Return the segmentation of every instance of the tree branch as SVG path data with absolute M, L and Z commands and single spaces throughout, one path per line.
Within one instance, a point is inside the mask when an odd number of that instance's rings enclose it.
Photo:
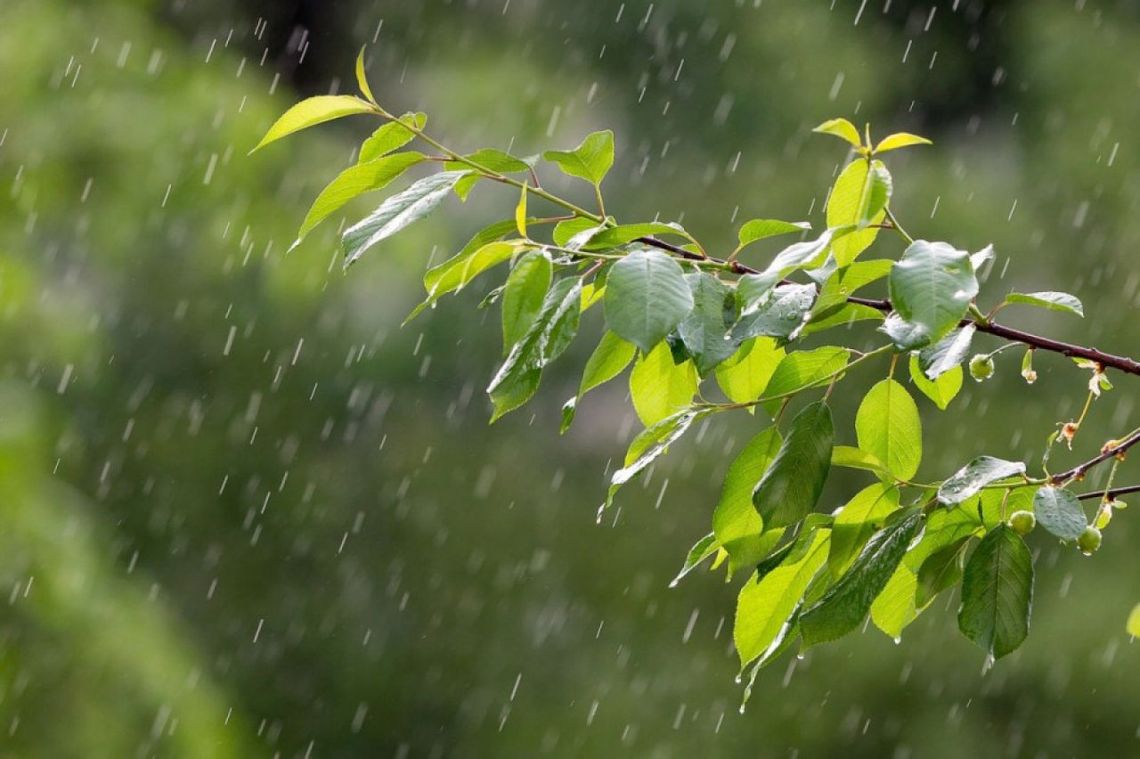
M 1131 447 L 1140 442 L 1140 430 L 1132 433 L 1127 437 L 1113 445 L 1106 445 L 1097 456 L 1069 470 L 1050 477 L 1050 482 L 1055 484 L 1083 478 L 1089 469 L 1112 458 L 1123 455 Z
M 1140 492 L 1140 485 L 1130 485 L 1111 489 L 1107 491 L 1097 491 L 1082 494 L 1078 496 L 1079 500 L 1101 499 L 1107 496 L 1107 500 L 1112 501 L 1118 496 L 1125 495 L 1132 493 Z

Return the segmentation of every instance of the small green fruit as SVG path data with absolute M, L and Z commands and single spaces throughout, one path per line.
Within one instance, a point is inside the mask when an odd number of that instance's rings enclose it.
M 1080 551 L 1087 556 L 1092 554 L 1098 550 L 1102 542 L 1102 534 L 1096 527 L 1088 526 L 1078 538 L 1077 545 Z
M 1034 530 L 1037 521 L 1034 513 L 1029 511 L 1021 510 L 1013 513 L 1009 519 L 1009 525 L 1015 532 L 1022 536 L 1027 535 Z
M 994 374 L 995 366 L 992 357 L 986 354 L 977 354 L 969 361 L 969 370 L 971 375 L 976 381 L 981 382 L 989 378 Z

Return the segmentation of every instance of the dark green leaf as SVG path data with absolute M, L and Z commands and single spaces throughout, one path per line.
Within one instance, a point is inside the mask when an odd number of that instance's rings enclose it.
M 973 337 L 977 328 L 971 324 L 953 331 L 936 343 L 921 350 L 918 357 L 920 366 L 925 377 L 930 380 L 934 380 L 960 366 L 969 353 Z
M 656 250 L 635 249 L 613 265 L 608 277 L 605 299 L 605 312 L 607 324 L 612 331 L 635 345 L 645 353 L 649 352 L 689 314 L 694 304 L 692 295 L 681 268 L 674 259 Z
M 1045 486 L 1037 490 L 1033 499 L 1033 507 L 1038 521 L 1047 531 L 1063 540 L 1070 541 L 1076 540 L 1088 526 L 1086 515 L 1078 499 L 1068 490 L 1051 486 Z
M 961 577 L 963 570 L 961 561 L 964 548 L 969 538 L 965 537 L 932 553 L 921 565 L 917 573 L 917 587 L 915 599 L 916 608 L 922 608 L 929 604 L 938 594 L 956 584 Z
M 816 505 L 829 472 L 834 433 L 830 408 L 824 402 L 816 402 L 803 409 L 793 420 L 789 434 L 753 494 L 753 502 L 768 529 L 792 525 L 806 516 Z
M 1026 468 L 1022 462 L 1013 462 L 986 456 L 982 456 L 975 459 L 942 483 L 938 490 L 937 496 L 939 501 L 947 505 L 962 503 L 977 494 L 985 486 L 1000 480 L 1024 474 Z
M 816 296 L 816 289 L 814 285 L 802 285 L 790 284 L 776 287 L 759 300 L 747 306 L 732 331 L 732 340 L 738 342 L 760 336 L 776 337 L 785 340 L 795 339 L 805 324 Z
M 504 354 L 508 353 L 513 345 L 522 339 L 540 311 L 552 281 L 553 267 L 549 256 L 543 251 L 531 251 L 520 258 L 509 275 L 502 296 L 502 318 Z
M 869 538 L 882 527 L 886 517 L 898 509 L 899 501 L 898 487 L 884 483 L 874 483 L 857 494 L 836 514 L 828 563 L 833 576 L 841 576 L 861 550 Z
M 932 243 L 920 240 L 908 247 L 901 260 L 893 265 L 889 279 L 890 296 L 897 314 L 913 328 L 912 333 L 901 347 L 910 348 L 923 344 L 930 344 L 942 338 L 962 320 L 970 303 L 978 292 L 978 284 L 968 255 L 945 243 Z
M 1030 551 L 1018 534 L 1005 525 L 998 525 L 986 535 L 970 557 L 965 568 L 962 585 L 962 601 L 958 614 L 959 628 L 964 635 L 985 650 L 993 658 L 1000 658 L 1016 650 L 1027 636 L 1030 620 L 1033 586 L 1033 569 Z
M 419 180 L 405 191 L 387 199 L 371 214 L 360 222 L 346 230 L 342 238 L 346 267 L 355 262 L 365 251 L 427 215 L 441 203 L 464 173 L 460 172 L 442 172 Z
M 615 494 L 620 488 L 639 474 L 665 452 L 671 444 L 681 437 L 695 421 L 707 415 L 709 411 L 696 409 L 685 409 L 643 430 L 631 443 L 626 454 L 623 467 L 615 472 L 611 478 L 611 483 L 603 509 L 611 505 Z
M 715 276 L 707 273 L 696 273 L 684 275 L 692 293 L 694 307 L 678 326 L 678 333 L 701 376 L 706 376 L 720 363 L 731 356 L 736 350 L 738 343 L 729 339 L 727 333 L 736 318 L 736 301 L 732 290 Z

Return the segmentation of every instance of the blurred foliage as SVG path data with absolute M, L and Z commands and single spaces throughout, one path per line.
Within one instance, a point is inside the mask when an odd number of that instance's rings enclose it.
M 805 128 L 835 113 L 933 135 L 937 147 L 893 161 L 904 223 L 926 237 L 1000 252 L 982 299 L 1013 289 L 1068 289 L 1085 299 L 1088 320 L 1027 316 L 1019 325 L 1136 355 L 1140 179 L 1134 51 L 1140 48 L 1140 17 L 1129 2 L 891 3 L 764 2 L 667 3 L 586 1 L 277 3 L 6 0 L 0 32 L 0 351 L 1 578 L 10 603 L 0 619 L 0 753 L 23 756 L 224 755 L 692 755 L 1126 755 L 1137 750 L 1138 653 L 1122 629 L 1137 596 L 1132 512 L 1120 513 L 1095 559 L 1079 560 L 1035 534 L 1039 581 L 1031 642 L 985 676 L 971 644 L 956 638 L 952 610 L 929 612 L 898 647 L 872 630 L 842 649 L 822 648 L 764 674 L 743 717 L 727 627 L 735 594 L 712 574 L 665 587 L 706 522 L 727 460 L 750 431 L 747 422 L 697 435 L 627 497 L 614 526 L 593 525 L 606 467 L 635 427 L 620 398 L 600 392 L 582 405 L 575 432 L 557 439 L 558 408 L 578 378 L 552 376 L 534 413 L 487 427 L 482 388 L 498 357 L 492 331 L 459 319 L 481 295 L 473 291 L 400 332 L 423 266 L 455 250 L 494 203 L 508 217 L 513 194 L 489 194 L 414 230 L 343 278 L 335 259 L 333 225 L 284 255 L 307 202 L 352 151 L 335 130 L 245 157 L 297 84 L 309 91 L 346 90 L 356 49 L 379 33 L 370 72 L 379 96 L 394 107 L 426 107 L 451 143 L 529 151 L 574 144 L 590 128 L 615 127 L 622 159 L 607 189 L 620 217 L 677 216 L 706 241 L 724 246 L 741 214 L 817 218 L 838 161 L 831 141 L 810 138 Z M 1028 395 L 1009 353 L 989 384 L 963 392 L 969 423 L 949 425 L 924 406 L 931 465 L 941 474 L 983 450 L 1039 456 L 1048 429 L 1083 402 L 1083 378 L 1062 360 L 1038 358 L 1041 379 Z M 1097 405 L 1074 461 L 1138 418 L 1126 382 Z

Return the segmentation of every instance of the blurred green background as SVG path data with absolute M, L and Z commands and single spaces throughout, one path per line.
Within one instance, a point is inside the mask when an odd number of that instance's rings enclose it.
M 245 156 L 272 119 L 298 96 L 349 90 L 355 51 L 368 42 L 372 88 L 390 110 L 426 109 L 435 131 L 459 148 L 512 147 L 518 154 L 574 145 L 592 128 L 615 128 L 620 156 L 606 189 L 620 219 L 674 218 L 720 249 L 751 216 L 821 219 L 826 189 L 845 157 L 838 141 L 809 135 L 810 126 L 835 115 L 932 136 L 937 147 L 891 154 L 898 213 L 914 234 L 975 249 L 992 241 L 1000 255 L 982 292 L 987 303 L 1011 289 L 1068 289 L 1084 298 L 1088 319 L 1008 312 L 1008 322 L 1136 356 L 1140 229 L 1140 4 L 1126 0 L 823 1 L 303 0 L 2 0 L 0 25 L 0 599 L 0 756 L 863 756 L 867 757 L 1140 755 L 1140 650 L 1124 633 L 1124 617 L 1138 599 L 1135 514 L 1119 513 L 1094 560 L 1034 535 L 1038 574 L 1032 634 L 1023 649 L 983 675 L 981 653 L 956 633 L 953 598 L 935 606 L 896 645 L 873 629 L 765 670 L 743 716 L 730 633 L 736 588 L 705 572 L 667 589 L 688 547 L 705 532 L 727 461 L 759 421 L 742 419 L 704 429 L 622 497 L 617 522 L 593 523 L 605 476 L 636 427 L 619 382 L 585 400 L 570 435 L 557 437 L 558 414 L 592 345 L 583 337 L 548 377 L 534 404 L 490 428 L 483 389 L 499 356 L 495 313 L 473 311 L 482 294 L 473 287 L 401 330 L 427 262 L 452 254 L 480 224 L 509 216 L 514 194 L 483 189 L 465 206 L 456 203 L 341 274 L 332 223 L 289 255 L 284 254 L 311 198 L 345 164 L 372 124 L 350 119 Z M 1039 356 L 1040 382 L 1026 389 L 1011 351 L 986 387 L 970 386 L 944 417 L 923 401 L 929 475 L 939 478 L 980 452 L 1037 461 L 1052 425 L 1078 411 L 1086 377 L 1061 358 Z M 1095 408 L 1073 462 L 1140 420 L 1131 384 L 1125 378 Z M 861 481 L 836 474 L 826 496 L 832 508 Z M 876 251 L 897 257 L 899 244 L 883 236 Z M 880 369 L 866 369 L 848 381 L 869 386 Z M 1131 462 L 1120 481 L 1140 480 Z

